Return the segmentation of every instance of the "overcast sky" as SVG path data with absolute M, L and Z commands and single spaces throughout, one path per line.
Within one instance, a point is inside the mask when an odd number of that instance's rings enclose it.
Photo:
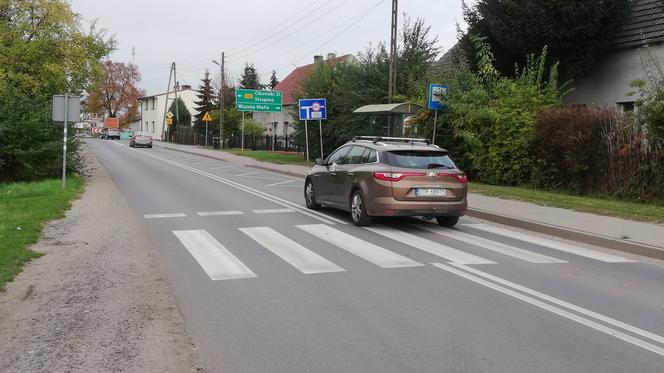
M 179 83 L 197 87 L 207 68 L 215 77 L 220 69 L 210 61 L 219 58 L 222 51 L 226 52 L 228 74 L 235 80 L 239 77 L 245 62 L 254 64 L 264 84 L 268 81 L 272 70 L 276 70 L 279 81 L 288 75 L 295 67 L 311 63 L 315 54 L 325 55 L 331 52 L 340 55 L 350 53 L 355 54 L 369 46 L 389 41 L 391 0 L 252 0 L 248 1 L 226 0 L 117 0 L 109 1 L 71 0 L 73 10 L 83 17 L 85 27 L 94 20 L 118 40 L 118 49 L 110 57 L 114 61 L 137 63 L 142 76 L 141 87 L 151 94 L 164 92 L 168 82 L 170 62 L 176 62 Z M 461 0 L 399 0 L 399 27 L 401 28 L 404 13 L 413 18 L 421 17 L 431 26 L 433 35 L 438 35 L 440 46 L 447 51 L 456 41 L 456 22 L 462 22 Z M 136 54 L 132 58 L 132 47 Z

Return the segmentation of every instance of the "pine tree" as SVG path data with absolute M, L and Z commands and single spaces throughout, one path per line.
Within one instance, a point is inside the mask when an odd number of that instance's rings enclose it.
M 200 85 L 197 96 L 199 100 L 195 102 L 196 108 L 195 108 L 197 112 L 194 116 L 195 120 L 194 122 L 198 129 L 203 128 L 205 124 L 202 119 L 206 112 L 212 112 L 216 107 L 214 100 L 215 96 L 213 88 L 211 84 L 211 80 L 209 76 L 209 72 L 206 71 L 204 78 L 202 78 L 202 85 Z
M 246 62 L 243 73 L 239 82 L 240 88 L 251 89 L 261 89 L 263 88 L 260 83 L 259 76 L 253 64 L 250 65 Z
M 269 85 L 272 90 L 279 84 L 279 81 L 276 76 L 276 71 L 273 70 L 272 72 L 272 76 L 271 76 Z

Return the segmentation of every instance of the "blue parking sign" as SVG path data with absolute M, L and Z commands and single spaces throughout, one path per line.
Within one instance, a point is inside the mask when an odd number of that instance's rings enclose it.
M 429 91 L 429 99 L 428 108 L 432 110 L 444 110 L 448 107 L 444 103 L 443 105 L 442 100 L 447 97 L 449 89 L 448 85 L 440 84 L 430 84 Z
M 299 99 L 299 116 L 300 120 L 327 120 L 326 109 L 326 99 L 322 98 L 315 99 Z

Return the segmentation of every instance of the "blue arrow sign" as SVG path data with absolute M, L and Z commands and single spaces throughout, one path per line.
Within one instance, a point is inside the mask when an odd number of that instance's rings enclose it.
M 322 98 L 315 99 L 299 99 L 299 116 L 300 120 L 327 120 L 326 107 L 326 99 Z
M 441 101 L 447 97 L 449 89 L 448 85 L 438 84 L 430 84 L 429 91 L 429 97 L 428 108 L 432 110 L 444 110 L 448 107 Z

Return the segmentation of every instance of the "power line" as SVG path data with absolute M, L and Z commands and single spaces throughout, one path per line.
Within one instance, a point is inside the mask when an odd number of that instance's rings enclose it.
M 321 48 L 325 46 L 340 36 L 354 26 L 360 21 L 370 14 L 374 10 L 386 0 L 379 0 L 376 4 L 369 8 L 363 13 L 360 14 L 350 25 L 346 27 L 338 33 L 315 48 L 292 61 L 284 65 L 279 67 L 274 70 L 279 70 L 285 67 L 295 63 L 301 59 L 308 56 L 312 53 Z
M 269 30 L 270 34 L 269 36 L 258 41 L 248 46 L 245 45 L 251 41 L 241 44 L 236 47 L 229 49 L 229 53 L 236 53 L 238 54 L 250 49 L 257 45 L 274 37 L 294 26 L 300 22 L 307 19 L 309 15 L 316 12 L 320 12 L 320 9 L 328 5 L 333 3 L 333 0 L 325 4 L 320 8 L 316 8 L 317 3 L 320 3 L 326 0 L 316 0 L 314 3 L 298 11 L 287 19 L 300 15 L 300 13 L 308 9 L 311 11 L 302 16 L 297 20 L 295 22 L 289 23 L 284 27 L 275 31 Z
M 294 34 L 311 25 L 321 20 L 318 18 L 309 20 L 311 21 L 294 30 L 280 38 L 272 42 L 271 44 L 274 45 L 286 39 Z M 240 60 L 257 53 L 263 51 L 263 48 L 259 48 L 238 57 L 232 58 L 228 61 L 231 62 Z M 345 0 L 334 9 L 339 9 L 351 0 Z M 320 13 L 320 8 L 315 10 Z M 323 15 L 328 15 L 332 13 L 327 13 Z

